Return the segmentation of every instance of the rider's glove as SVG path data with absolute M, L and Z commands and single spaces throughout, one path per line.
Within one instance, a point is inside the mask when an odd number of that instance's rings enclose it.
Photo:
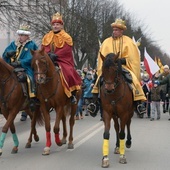
M 14 62 L 13 61 L 10 65 L 15 68 L 19 67 L 20 66 L 21 66 L 20 62 L 18 61 Z

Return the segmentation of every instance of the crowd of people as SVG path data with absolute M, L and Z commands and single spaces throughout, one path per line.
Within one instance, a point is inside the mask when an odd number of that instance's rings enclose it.
M 77 120 L 82 119 L 90 113 L 93 114 L 93 110 L 90 106 L 90 103 L 96 104 L 100 109 L 101 119 L 102 121 L 102 109 L 100 101 L 99 90 L 100 79 L 102 74 L 101 70 L 102 64 L 101 56 L 106 57 L 110 53 L 118 54 L 123 68 L 126 69 L 132 78 L 132 91 L 135 105 L 135 109 L 139 114 L 143 114 L 146 112 L 151 121 L 155 119 L 155 114 L 157 111 L 157 119 L 161 119 L 160 102 L 163 101 L 163 113 L 169 112 L 170 83 L 169 68 L 168 64 L 164 66 L 164 73 L 160 74 L 156 73 L 151 79 L 146 72 L 142 77 L 142 81 L 140 85 L 140 55 L 137 46 L 133 40 L 122 33 L 127 29 L 124 21 L 120 19 L 111 24 L 113 31 L 110 37 L 103 41 L 99 50 L 98 57 L 98 62 L 96 70 L 84 67 L 82 70 L 75 70 L 73 55 L 72 51 L 73 43 L 71 36 L 64 31 L 64 24 L 61 14 L 57 13 L 52 16 L 51 25 L 52 30 L 45 35 L 42 39 L 41 48 L 44 48 L 55 65 L 60 67 L 64 82 L 64 90 L 66 94 L 70 99 L 72 104 L 78 103 L 77 101 L 75 97 L 76 91 L 82 88 L 82 95 L 79 101 L 75 118 Z M 5 50 L 2 56 L 5 61 L 15 68 L 23 68 L 27 74 L 21 77 L 18 73 L 19 81 L 31 83 L 31 88 L 29 92 L 29 98 L 35 98 L 36 91 L 35 90 L 35 84 L 33 75 L 33 71 L 31 67 L 31 60 L 32 58 L 30 50 L 37 50 L 38 48 L 35 42 L 30 39 L 30 26 L 22 24 L 17 31 L 17 40 L 13 41 Z M 27 115 L 24 110 L 21 115 L 21 121 L 26 121 Z M 82 114 L 84 110 L 85 114 Z
M 170 115 L 169 103 L 169 99 L 170 87 L 169 83 L 170 79 L 170 72 L 169 67 L 168 65 L 164 65 L 164 69 L 163 73 L 159 73 L 159 71 L 152 76 L 154 77 L 149 77 L 149 74 L 145 72 L 142 76 L 142 80 L 141 84 L 144 92 L 147 99 L 145 103 L 146 108 L 147 112 L 147 117 L 152 121 L 156 119 L 159 120 L 161 117 L 161 110 L 164 112 L 162 113 L 167 113 L 167 111 Z M 168 119 L 169 121 L 170 119 L 170 118 Z M 162 108 L 161 107 L 162 104 Z

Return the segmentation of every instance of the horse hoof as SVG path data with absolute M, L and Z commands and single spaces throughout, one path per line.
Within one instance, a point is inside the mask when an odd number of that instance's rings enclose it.
M 67 142 L 67 140 L 66 139 L 62 139 L 62 144 L 66 144 Z
M 59 142 L 55 144 L 59 145 L 57 146 L 62 146 L 62 142 Z
M 41 154 L 45 156 L 50 154 L 50 147 L 45 147 L 43 153 Z
M 68 144 L 67 150 L 68 149 L 74 149 L 74 144 Z
M 2 154 L 2 149 L 0 147 L 0 157 Z
M 15 154 L 18 153 L 18 148 L 16 147 L 14 147 L 11 152 L 11 154 Z
M 131 148 L 131 146 L 132 142 L 129 140 L 127 140 L 126 143 L 126 148 Z
M 25 146 L 25 148 L 31 148 L 31 143 L 27 143 Z
M 126 148 L 129 148 L 127 149 L 131 148 L 131 145 L 126 144 Z
M 126 164 L 127 163 L 125 155 L 120 155 L 119 163 L 124 164 Z
M 106 156 L 104 156 L 102 160 L 102 167 L 104 168 L 108 168 L 109 166 L 109 158 Z
M 36 135 L 35 134 L 34 139 L 37 143 L 39 141 L 39 137 L 40 136 Z
M 116 147 L 114 151 L 114 154 L 120 154 L 119 147 Z

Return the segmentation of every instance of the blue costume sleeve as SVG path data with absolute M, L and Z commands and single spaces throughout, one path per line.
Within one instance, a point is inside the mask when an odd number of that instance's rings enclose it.
M 7 58 L 6 53 L 12 51 L 16 51 L 17 47 L 15 44 L 14 40 L 13 42 L 10 43 L 10 44 L 5 50 L 2 55 L 2 58 L 8 63 L 10 63 L 10 58 Z

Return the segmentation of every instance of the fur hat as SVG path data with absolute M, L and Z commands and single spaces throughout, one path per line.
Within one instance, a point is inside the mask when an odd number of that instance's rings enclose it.
M 30 35 L 31 34 L 30 30 L 30 26 L 26 24 L 21 24 L 19 28 L 16 33 L 19 35 L 21 34 L 24 35 Z
M 164 65 L 163 68 L 165 69 L 169 69 L 169 66 L 168 65 Z

